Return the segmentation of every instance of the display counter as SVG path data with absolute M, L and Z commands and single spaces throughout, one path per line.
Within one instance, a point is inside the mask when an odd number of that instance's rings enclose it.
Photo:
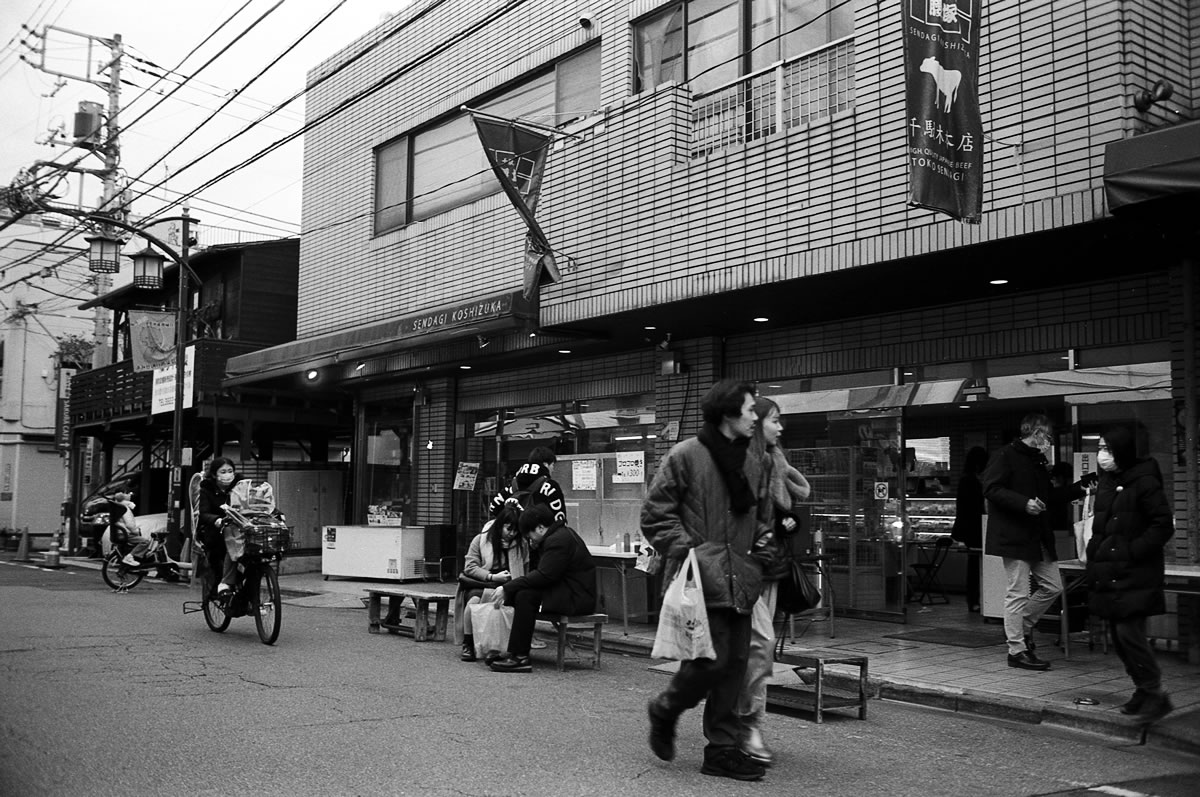
M 385 580 L 419 579 L 424 577 L 423 561 L 425 557 L 425 529 L 421 527 L 361 525 L 357 526 L 324 526 L 322 538 L 322 575 Z

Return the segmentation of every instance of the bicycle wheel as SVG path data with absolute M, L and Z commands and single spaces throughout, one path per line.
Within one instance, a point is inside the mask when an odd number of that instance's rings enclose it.
M 104 582 L 114 590 L 128 590 L 141 582 L 144 576 L 144 571 L 137 569 L 130 569 L 121 562 L 121 555 L 115 548 L 104 560 L 101 571 Z
M 214 596 L 214 588 L 218 577 L 212 570 L 205 573 L 203 584 L 203 612 L 207 625 L 212 631 L 220 633 L 227 629 L 230 623 L 230 618 L 225 610 L 224 604 L 220 603 Z
M 263 561 L 258 580 L 258 585 L 252 600 L 252 608 L 260 638 L 264 644 L 271 645 L 278 639 L 281 623 L 281 601 L 277 576 L 273 566 Z

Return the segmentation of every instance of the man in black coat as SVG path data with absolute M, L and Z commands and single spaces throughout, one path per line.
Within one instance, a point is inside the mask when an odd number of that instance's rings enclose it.
M 489 665 L 495 672 L 532 672 L 529 654 L 538 610 L 559 614 L 574 615 L 593 613 L 595 606 L 595 565 L 586 544 L 574 530 L 555 518 L 555 513 L 548 505 L 538 503 L 525 510 L 519 518 L 519 530 L 528 539 L 537 563 L 526 575 L 509 581 L 496 590 L 494 599 L 497 605 L 506 604 L 514 607 L 514 616 L 506 654 Z
M 1032 630 L 1048 608 L 1058 600 L 1062 590 L 1062 583 L 1056 560 L 1055 545 L 1047 507 L 1052 488 L 1046 454 L 1053 447 L 1052 423 L 1045 414 L 1035 413 L 1023 417 L 1020 431 L 1021 437 L 995 452 L 981 478 L 988 511 L 985 554 L 1002 557 L 1007 583 L 1004 610 L 1004 626 L 1008 647 L 1008 666 L 1039 671 L 1049 670 L 1050 664 L 1036 657 Z M 1031 577 L 1037 587 L 1030 593 Z

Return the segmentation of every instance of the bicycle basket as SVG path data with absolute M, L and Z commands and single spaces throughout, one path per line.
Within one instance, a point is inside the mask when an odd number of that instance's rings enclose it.
M 250 548 L 267 555 L 283 554 L 288 549 L 290 542 L 290 528 L 278 525 L 252 525 L 245 528 L 244 533 L 245 544 Z

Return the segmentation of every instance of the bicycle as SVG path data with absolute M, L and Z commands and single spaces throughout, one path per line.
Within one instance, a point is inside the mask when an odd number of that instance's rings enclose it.
M 218 594 L 216 588 L 221 575 L 211 567 L 206 567 L 201 577 L 203 600 L 184 602 L 184 614 L 202 611 L 207 625 L 213 632 L 224 633 L 233 618 L 249 614 L 254 616 L 259 637 L 264 644 L 271 645 L 277 640 L 281 627 L 281 599 L 276 564 L 281 561 L 290 542 L 290 531 L 282 516 L 273 514 L 252 514 L 248 517 L 234 508 L 224 507 L 225 514 L 240 527 L 244 536 L 244 551 L 238 562 L 236 582 L 228 592 Z

